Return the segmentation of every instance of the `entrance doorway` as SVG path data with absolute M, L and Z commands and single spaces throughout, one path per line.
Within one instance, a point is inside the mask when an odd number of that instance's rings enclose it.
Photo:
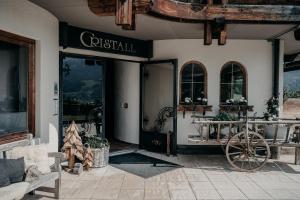
M 177 122 L 176 118 L 177 92 L 177 60 L 154 61 L 141 63 L 139 62 L 120 60 L 61 53 L 60 82 L 60 147 L 61 147 L 66 127 L 73 121 L 75 121 L 80 131 L 85 131 L 89 136 L 96 135 L 109 140 L 111 147 L 111 151 L 128 150 L 136 149 L 140 147 L 151 151 L 168 152 L 176 152 L 176 134 Z
M 145 62 L 141 64 L 141 111 L 140 128 L 141 126 L 140 135 L 140 145 L 141 147 L 151 151 L 171 153 L 176 154 L 176 149 L 177 143 L 176 139 L 177 131 L 177 59 L 173 60 L 168 60 Z
M 137 149 L 139 144 L 139 117 L 140 109 L 139 105 L 140 101 L 140 64 L 137 62 L 126 61 L 120 60 L 113 60 L 108 74 L 107 81 L 110 85 L 107 89 L 107 94 L 108 98 L 106 102 L 110 104 L 110 113 L 108 113 L 107 119 L 110 128 L 106 132 L 105 136 L 109 141 L 111 145 L 111 152 L 122 150 L 130 150 Z
M 139 119 L 140 109 L 139 105 L 140 99 L 140 63 L 127 61 L 73 54 L 61 53 L 60 66 L 60 142 L 59 146 L 61 147 L 63 142 L 64 132 L 71 122 L 75 121 L 80 132 L 84 132 L 89 136 L 97 135 L 97 136 L 108 139 L 111 147 L 111 152 L 115 151 L 138 148 L 139 142 Z

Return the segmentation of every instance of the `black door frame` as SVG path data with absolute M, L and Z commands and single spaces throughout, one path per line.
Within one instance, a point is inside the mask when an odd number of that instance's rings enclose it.
M 142 120 L 143 104 L 143 96 L 144 66 L 147 64 L 151 64 L 168 63 L 172 64 L 174 68 L 173 75 L 173 106 L 174 110 L 173 127 L 174 134 L 172 146 L 173 152 L 172 152 L 175 156 L 177 153 L 177 117 L 178 89 L 177 91 L 178 83 L 178 59 L 155 60 L 151 61 L 137 61 L 122 59 L 112 58 L 97 56 L 82 54 L 64 52 L 60 51 L 59 54 L 59 125 L 58 129 L 59 135 L 58 140 L 59 146 L 58 144 L 59 151 L 62 146 L 63 140 L 63 67 L 63 58 L 68 57 L 81 58 L 101 60 L 104 62 L 103 71 L 104 76 L 103 77 L 103 85 L 104 83 L 103 92 L 103 111 L 104 115 L 103 124 L 103 132 L 105 135 L 105 130 L 106 120 L 105 122 L 106 114 L 106 74 L 107 68 L 106 63 L 112 60 L 117 60 L 131 62 L 136 63 L 140 63 L 140 106 L 139 121 L 140 119 L 139 128 L 139 145 L 141 144 L 142 124 L 143 118 Z
M 104 116 L 102 124 L 102 131 L 101 135 L 104 136 L 106 128 L 106 77 L 107 63 L 112 59 L 103 57 L 80 54 L 68 53 L 60 51 L 59 54 L 59 117 L 59 125 L 58 129 L 59 134 L 58 141 L 58 145 L 59 151 L 63 144 L 63 59 L 66 57 L 76 58 L 89 59 L 103 61 L 103 67 L 102 71 L 103 75 L 103 86 L 102 90 L 103 104 L 103 114 Z
M 178 59 L 168 59 L 164 60 L 154 60 L 150 61 L 140 62 L 140 117 L 139 130 L 140 128 L 139 135 L 139 144 L 140 146 L 142 141 L 143 125 L 143 114 L 144 100 L 143 96 L 144 92 L 143 87 L 144 89 L 144 71 L 145 65 L 152 64 L 159 64 L 168 63 L 172 64 L 174 68 L 173 73 L 173 109 L 174 113 L 173 122 L 173 132 L 172 148 L 173 152 L 172 152 L 175 156 L 177 153 L 177 105 L 178 89 L 177 91 L 178 83 Z

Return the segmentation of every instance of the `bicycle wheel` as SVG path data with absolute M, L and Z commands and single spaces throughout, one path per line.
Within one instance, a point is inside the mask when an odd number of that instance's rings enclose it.
M 249 172 L 258 170 L 262 168 L 266 163 L 270 156 L 270 149 L 268 144 L 266 140 L 258 133 L 249 131 L 248 134 L 248 138 L 246 137 L 246 133 L 242 132 L 235 135 L 230 139 L 226 147 L 226 156 L 229 163 L 236 169 L 240 171 L 247 171 Z

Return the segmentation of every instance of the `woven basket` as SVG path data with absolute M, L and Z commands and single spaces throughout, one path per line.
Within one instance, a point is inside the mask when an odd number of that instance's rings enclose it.
M 106 167 L 108 165 L 109 159 L 109 146 L 106 146 L 102 148 L 91 149 L 91 150 L 93 154 L 93 167 L 96 168 Z

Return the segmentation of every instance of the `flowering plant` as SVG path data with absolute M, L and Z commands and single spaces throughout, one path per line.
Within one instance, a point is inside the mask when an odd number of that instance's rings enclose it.
M 193 102 L 191 98 L 189 97 L 185 97 L 185 100 L 184 100 L 186 104 L 192 104 Z
M 198 99 L 197 97 L 197 101 L 202 105 L 207 105 L 208 100 L 207 99 L 207 98 L 202 97 L 204 98 L 199 97 Z
M 240 99 L 227 99 L 226 102 L 227 105 L 247 105 L 248 103 L 247 99 L 244 99 L 246 98 L 242 96 Z
M 192 98 L 188 97 L 185 97 L 185 101 L 184 99 L 185 104 L 190 105 L 207 105 L 208 101 L 207 98 L 202 97 L 204 98 L 198 97 L 196 102 L 193 102 Z
M 279 99 L 277 97 L 273 97 L 271 98 L 266 102 L 267 108 L 266 107 L 267 112 L 264 113 L 264 116 L 267 121 L 271 116 L 274 120 L 275 119 L 278 117 L 279 113 Z

